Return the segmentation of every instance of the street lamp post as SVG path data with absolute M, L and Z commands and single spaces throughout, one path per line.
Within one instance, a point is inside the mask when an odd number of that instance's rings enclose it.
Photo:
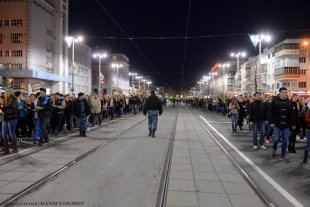
M 119 73 L 119 68 L 122 68 L 123 66 L 123 64 L 113 63 L 112 66 L 112 68 L 116 68 L 117 70 L 117 93 L 119 91 L 118 86 L 118 81 L 119 77 L 118 79 Z
M 239 66 L 240 68 L 239 63 L 240 55 L 242 57 L 246 57 L 246 53 L 244 52 L 239 52 L 237 53 L 231 53 L 231 57 L 233 57 L 237 59 L 237 68 L 236 72 L 238 75 L 239 71 Z
M 229 68 L 230 66 L 230 64 L 228 63 L 224 64 L 219 64 L 219 68 L 222 68 L 223 70 L 223 79 L 224 85 L 223 83 L 224 86 L 224 90 L 223 91 L 225 94 L 226 84 L 226 68 Z
M 209 74 L 211 78 L 216 76 L 219 74 L 216 72 L 210 72 Z M 215 78 L 213 78 L 214 87 L 213 88 L 213 93 L 215 96 L 215 91 L 216 85 Z
M 132 93 L 134 90 L 134 77 L 137 76 L 137 73 L 134 73 L 130 72 L 129 74 L 132 84 Z
M 81 42 L 83 41 L 83 37 L 81 36 L 66 36 L 65 39 L 66 43 L 67 41 L 68 48 L 70 48 L 72 44 L 72 70 L 71 68 L 72 73 L 71 90 L 73 96 L 74 93 L 74 76 L 76 71 L 75 56 L 75 43 Z
M 148 96 L 149 94 L 149 87 L 151 83 L 152 85 L 152 82 L 151 81 L 147 81 L 148 89 Z
M 94 59 L 95 58 L 98 58 L 99 60 L 99 66 L 98 75 L 99 73 L 98 80 L 98 95 L 102 94 L 101 93 L 101 82 L 100 78 L 102 74 L 101 73 L 101 60 L 102 58 L 106 58 L 107 56 L 107 54 L 105 53 L 97 53 L 93 54 Z

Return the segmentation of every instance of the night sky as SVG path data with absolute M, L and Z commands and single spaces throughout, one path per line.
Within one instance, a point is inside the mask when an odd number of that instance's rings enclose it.
M 154 85 L 168 86 L 178 90 L 182 88 L 182 78 L 185 38 L 167 39 L 158 39 L 162 37 L 185 37 L 189 8 L 189 0 L 82 0 L 70 0 L 69 35 L 83 34 L 87 44 L 95 50 L 102 49 L 112 53 L 123 53 L 130 58 L 131 71 L 151 76 Z M 221 61 L 230 60 L 229 54 L 233 51 L 244 50 L 250 55 L 256 55 L 259 50 L 254 48 L 247 34 L 251 33 L 266 32 L 273 36 L 273 42 L 268 45 L 272 46 L 285 38 L 303 38 L 310 37 L 310 0 L 265 0 L 255 1 L 249 0 L 245 1 L 219 0 L 192 0 L 187 37 L 210 36 L 206 38 L 188 38 L 184 71 L 184 89 L 187 89 L 195 84 L 203 75 L 208 73 L 212 65 Z M 124 34 L 101 7 L 99 3 L 106 9 L 128 35 Z M 133 37 L 155 37 L 148 39 L 141 39 L 129 40 L 126 36 Z M 104 37 L 116 37 L 119 39 L 108 39 Z M 139 47 L 139 51 L 133 44 Z

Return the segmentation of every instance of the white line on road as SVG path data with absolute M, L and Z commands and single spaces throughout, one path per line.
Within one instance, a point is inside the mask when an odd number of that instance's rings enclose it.
M 267 174 L 252 161 L 236 147 L 226 138 L 219 132 L 202 116 L 199 117 L 211 128 L 233 149 L 249 164 L 263 177 L 276 189 L 278 190 L 280 194 L 281 194 L 296 207 L 304 207 L 304 205 L 302 204 L 297 200 L 281 186 Z

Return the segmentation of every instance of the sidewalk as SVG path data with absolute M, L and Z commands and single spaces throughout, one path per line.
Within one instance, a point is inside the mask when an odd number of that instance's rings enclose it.
M 27 188 L 36 182 L 55 172 L 85 153 L 94 148 L 107 141 L 113 137 L 118 135 L 120 132 L 129 128 L 145 118 L 140 115 L 119 120 L 106 126 L 101 127 L 88 133 L 86 137 L 73 137 L 66 141 L 55 144 L 47 148 L 21 158 L 17 159 L 6 164 L 0 165 L 0 203 L 11 197 L 17 193 Z M 5 160 L 5 157 L 1 158 Z
M 263 207 L 264 205 L 234 167 L 225 155 L 214 142 L 191 112 L 186 107 L 180 107 L 176 130 L 172 161 L 167 199 L 167 207 L 183 206 L 192 207 L 215 207 L 219 206 L 224 207 Z

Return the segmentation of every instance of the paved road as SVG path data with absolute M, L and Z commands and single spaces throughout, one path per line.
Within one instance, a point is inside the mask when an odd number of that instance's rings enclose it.
M 156 138 L 151 138 L 147 136 L 147 120 L 144 121 L 123 135 L 117 140 L 89 155 L 73 166 L 39 188 L 17 201 L 19 203 L 24 203 L 37 201 L 44 202 L 54 202 L 65 201 L 84 202 L 84 206 L 104 206 L 109 207 L 113 206 L 122 207 L 155 206 L 157 199 L 162 170 L 170 140 L 177 109 L 167 109 L 159 120 L 159 131 Z M 99 139 L 102 135 L 99 128 L 95 133 L 89 133 L 89 137 Z
M 225 147 L 251 177 L 270 201 L 277 206 L 295 206 L 287 200 L 290 199 L 289 195 L 293 196 L 292 200 L 296 199 L 301 205 L 310 206 L 310 176 L 309 172 L 310 168 L 310 164 L 303 165 L 301 164 L 305 142 L 301 142 L 297 143 L 297 154 L 288 154 L 288 156 L 290 163 L 284 163 L 279 160 L 279 156 L 275 159 L 271 158 L 271 144 L 266 144 L 267 150 L 254 150 L 253 147 L 251 135 L 249 131 L 245 130 L 241 131 L 239 130 L 237 134 L 232 133 L 230 121 L 228 118 L 221 115 L 217 115 L 200 110 L 193 110 L 198 117 L 202 115 L 210 125 L 205 124 L 212 133 Z M 224 141 L 218 133 L 222 135 L 255 164 L 268 176 L 263 176 L 255 170 L 237 153 Z M 271 186 L 270 181 L 265 178 L 269 176 L 277 183 Z M 289 194 L 281 193 L 279 192 L 281 187 Z M 273 187 L 278 184 L 278 188 Z M 212 129 L 213 126 L 215 130 Z

